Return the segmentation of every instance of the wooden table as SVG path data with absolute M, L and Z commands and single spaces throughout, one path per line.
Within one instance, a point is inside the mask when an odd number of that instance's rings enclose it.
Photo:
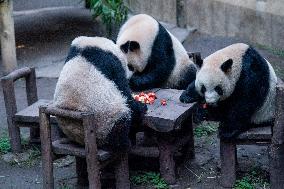
M 182 92 L 181 90 L 167 89 L 154 89 L 150 92 L 155 92 L 157 97 L 154 104 L 148 106 L 148 110 L 143 121 L 144 131 L 144 136 L 150 135 L 154 136 L 155 140 L 156 146 L 144 147 L 146 146 L 136 145 L 132 147 L 131 154 L 147 157 L 159 157 L 160 169 L 161 176 L 165 179 L 168 184 L 173 184 L 176 182 L 175 173 L 175 166 L 174 157 L 176 154 L 178 149 L 183 148 L 182 152 L 187 152 L 190 157 L 194 158 L 194 142 L 193 135 L 192 118 L 192 114 L 194 107 L 195 103 L 189 104 L 180 103 L 179 98 Z M 161 105 L 161 99 L 166 99 L 167 103 L 165 106 Z

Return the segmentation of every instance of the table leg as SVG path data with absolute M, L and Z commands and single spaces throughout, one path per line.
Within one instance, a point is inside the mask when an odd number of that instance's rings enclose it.
M 173 153 L 174 149 L 174 145 L 172 144 L 167 140 L 162 137 L 159 137 L 158 140 L 158 146 L 160 155 L 159 157 L 160 169 L 160 173 L 161 175 L 165 180 L 168 184 L 175 184 L 176 180 L 175 175 L 175 163 L 173 158 L 174 154 Z

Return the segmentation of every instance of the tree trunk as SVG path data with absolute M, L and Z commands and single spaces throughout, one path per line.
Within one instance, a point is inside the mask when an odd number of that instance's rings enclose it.
M 17 65 L 16 55 L 15 38 L 14 26 L 13 13 L 13 4 L 12 0 L 0 0 L 0 35 L 1 49 L 2 63 L 1 67 L 2 73 L 0 73 L 0 74 L 5 75 L 16 69 Z

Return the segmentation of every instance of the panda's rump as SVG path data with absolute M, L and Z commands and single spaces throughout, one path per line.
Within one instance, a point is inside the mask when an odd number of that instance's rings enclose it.
M 60 75 L 55 92 L 54 102 L 58 107 L 71 109 L 81 111 L 87 111 L 95 113 L 98 119 L 98 123 L 99 127 L 97 131 L 97 137 L 101 139 L 105 138 L 109 132 L 116 121 L 123 117 L 128 117 L 130 111 L 127 106 L 125 97 L 121 93 L 117 88 L 114 82 L 105 77 L 105 76 L 90 63 L 86 61 L 86 59 L 80 56 L 77 56 L 66 63 Z

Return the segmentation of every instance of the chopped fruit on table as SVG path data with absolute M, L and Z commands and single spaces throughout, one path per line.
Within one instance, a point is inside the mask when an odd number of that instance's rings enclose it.
M 150 92 L 146 94 L 143 92 L 142 92 L 137 95 L 133 95 L 133 96 L 136 101 L 140 101 L 140 102 L 148 104 L 152 104 L 154 103 L 156 98 L 157 98 L 155 93 L 151 92 Z
M 166 104 L 167 106 L 167 103 L 165 99 L 162 99 L 161 101 L 161 105 L 165 106 Z

